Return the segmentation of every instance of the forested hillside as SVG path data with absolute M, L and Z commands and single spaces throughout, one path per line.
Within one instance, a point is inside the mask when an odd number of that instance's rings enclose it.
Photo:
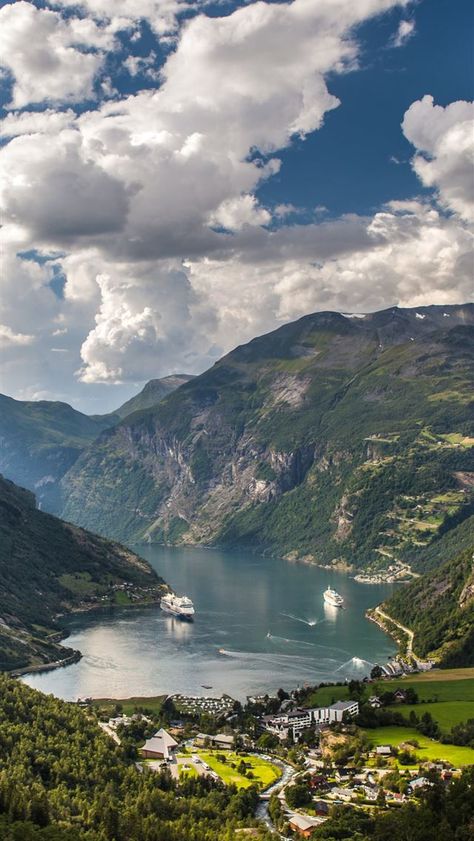
M 101 435 L 62 480 L 63 515 L 78 523 L 124 540 L 235 545 L 323 564 L 333 563 L 371 571 L 385 569 L 398 560 L 421 564 L 424 550 L 470 515 L 474 478 L 473 386 L 474 382 L 474 305 L 396 309 L 351 318 L 337 313 L 319 313 L 305 317 L 236 349 L 206 372 L 181 387 L 155 408 L 137 413 Z
M 156 601 L 165 587 L 164 583 L 142 559 L 120 545 L 89 533 L 36 509 L 33 494 L 0 477 L 0 669 L 14 669 L 66 658 L 73 652 L 57 644 L 59 629 L 55 615 L 74 609 L 84 609 L 103 604 Z
M 258 798 L 255 789 L 237 791 L 206 779 L 192 778 L 178 785 L 168 773 L 139 772 L 134 765 L 134 758 L 100 730 L 95 720 L 76 706 L 39 693 L 12 679 L 0 675 L 0 838 L 16 841 L 141 841 L 234 841 L 236 828 L 254 826 L 253 814 Z M 263 830 L 253 838 L 268 839 L 270 835 Z
M 411 629 L 414 633 L 413 647 L 416 653 L 424 657 L 433 657 L 443 666 L 463 666 L 474 665 L 474 516 L 466 522 L 466 530 L 470 529 L 470 543 L 469 547 L 455 553 L 453 557 L 434 570 L 421 577 L 408 586 L 400 589 L 385 603 L 384 608 L 389 615 Z

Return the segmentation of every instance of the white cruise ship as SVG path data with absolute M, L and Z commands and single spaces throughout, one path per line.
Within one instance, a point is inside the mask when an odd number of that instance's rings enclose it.
M 181 619 L 192 620 L 195 613 L 194 606 L 192 600 L 185 596 L 178 596 L 175 594 L 171 593 L 162 597 L 160 604 L 161 609 L 176 616 Z
M 344 602 L 343 597 L 330 587 L 328 587 L 324 592 L 323 596 L 325 602 L 333 606 L 338 607 L 342 607 Z

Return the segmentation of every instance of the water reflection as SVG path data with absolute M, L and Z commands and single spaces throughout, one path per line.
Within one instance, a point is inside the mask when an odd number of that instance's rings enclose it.
M 189 640 L 192 632 L 192 623 L 184 621 L 172 616 L 166 617 L 165 625 L 168 636 L 181 643 Z
M 324 602 L 324 614 L 326 620 L 332 622 L 336 622 L 341 609 L 337 607 L 326 602 Z
M 342 574 L 333 573 L 334 585 L 344 598 L 345 610 L 324 603 L 322 595 L 327 585 L 327 572 L 307 565 L 296 565 L 270 558 L 260 558 L 241 552 L 153 547 L 141 547 L 140 551 L 177 592 L 191 597 L 196 607 L 195 623 L 183 622 L 155 607 L 130 611 L 123 609 L 92 615 L 77 615 L 69 620 L 70 636 L 66 644 L 82 650 L 83 660 L 66 668 L 27 677 L 27 683 L 70 700 L 79 696 L 122 697 L 178 692 L 202 694 L 204 686 L 213 686 L 212 695 L 227 692 L 238 699 L 250 694 L 330 680 L 364 676 L 375 662 L 386 662 L 396 649 L 390 639 L 364 617 L 366 609 L 382 601 L 390 592 L 390 588 L 357 583 Z

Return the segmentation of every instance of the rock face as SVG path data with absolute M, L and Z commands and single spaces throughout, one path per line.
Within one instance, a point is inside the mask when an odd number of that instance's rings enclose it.
M 155 406 L 179 386 L 193 378 L 189 375 L 172 375 L 166 378 L 151 380 L 141 392 L 122 406 L 115 412 L 107 415 L 90 417 L 74 409 L 66 403 L 49 401 L 18 401 L 0 394 L 0 472 L 7 478 L 35 492 L 40 506 L 44 509 L 56 513 L 58 506 L 57 490 L 59 481 L 75 462 L 78 457 L 104 430 L 112 427 L 129 414 Z
M 462 519 L 469 492 L 456 477 L 472 471 L 471 439 L 474 326 L 474 305 L 403 310 L 395 308 L 356 319 L 332 312 L 310 315 L 236 349 L 200 376 L 186 383 L 155 407 L 130 417 L 100 435 L 62 479 L 62 516 L 96 531 L 122 540 L 240 545 L 299 558 L 310 556 L 320 563 L 336 562 L 364 568 L 383 560 L 386 546 L 400 555 L 435 538 L 439 524 L 451 515 Z
M 0 394 L 0 472 L 8 478 L 35 492 L 40 504 L 54 508 L 57 484 L 79 455 L 99 434 L 113 422 L 110 418 L 88 417 L 65 403 L 48 401 L 18 401 Z

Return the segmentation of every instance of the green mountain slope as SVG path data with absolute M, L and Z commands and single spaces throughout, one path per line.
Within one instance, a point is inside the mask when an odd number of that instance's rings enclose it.
M 33 494 L 0 477 L 0 669 L 16 669 L 70 656 L 72 652 L 55 644 L 61 635 L 56 615 L 72 610 L 117 603 L 122 604 L 156 601 L 165 586 L 145 561 L 123 547 L 37 510 Z
M 48 507 L 54 506 L 54 496 L 57 482 L 72 465 L 82 451 L 87 446 L 103 431 L 120 418 L 112 416 L 89 418 L 66 403 L 46 401 L 29 402 L 19 401 L 0 394 L 0 472 L 8 478 L 36 492 L 39 500 Z
M 426 574 L 409 585 L 398 590 L 384 606 L 385 611 L 400 623 L 410 628 L 414 633 L 413 648 L 422 657 L 432 657 L 444 666 L 474 666 L 474 516 L 465 522 L 470 530 L 470 546 L 456 554 L 434 571 Z
M 122 419 L 134 412 L 152 408 L 162 401 L 166 397 L 175 390 L 193 378 L 192 375 L 182 374 L 177 374 L 168 376 L 163 378 L 150 380 L 144 387 L 140 393 L 133 397 L 116 410 L 115 415 Z
M 335 313 L 319 313 L 305 317 L 236 349 L 199 377 L 182 386 L 152 410 L 136 413 L 99 437 L 61 481 L 65 517 L 119 539 L 237 545 L 325 564 L 336 563 L 373 571 L 409 557 L 416 566 L 418 554 L 440 537 L 441 532 L 468 516 L 474 478 L 473 386 L 474 310 L 472 306 L 428 307 L 412 310 L 392 309 L 358 318 Z

